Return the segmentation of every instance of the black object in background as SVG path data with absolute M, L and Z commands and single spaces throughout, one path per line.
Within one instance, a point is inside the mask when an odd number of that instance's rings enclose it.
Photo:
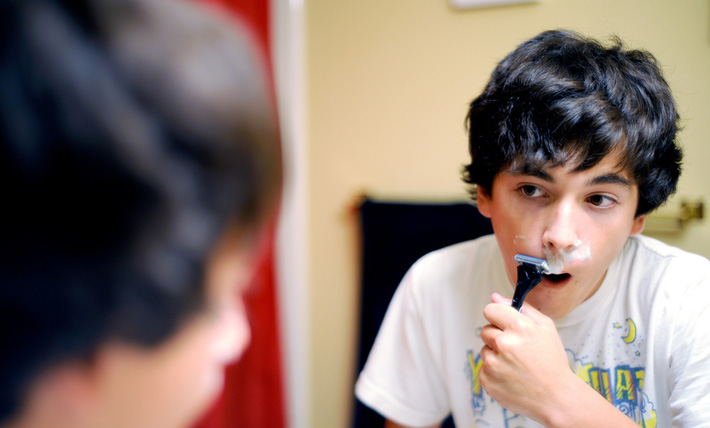
M 449 245 L 493 233 L 490 221 L 479 213 L 477 208 L 469 203 L 413 203 L 383 202 L 365 198 L 360 207 L 360 218 L 362 245 L 361 302 L 359 348 L 357 374 L 362 370 L 390 301 L 401 279 L 412 264 L 419 258 L 429 252 Z M 380 428 L 384 426 L 384 418 L 356 399 L 352 428 Z M 454 428 L 450 417 L 441 427 Z

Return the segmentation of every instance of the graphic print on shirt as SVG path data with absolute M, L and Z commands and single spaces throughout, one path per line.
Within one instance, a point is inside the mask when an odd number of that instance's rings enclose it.
M 645 369 L 643 365 L 642 352 L 644 340 L 635 323 L 630 317 L 623 321 L 612 323 L 609 330 L 608 340 L 603 347 L 587 346 L 587 349 L 613 348 L 611 352 L 604 356 L 612 360 L 605 363 L 600 353 L 595 357 L 586 354 L 579 348 L 571 346 L 578 351 L 567 348 L 568 361 L 573 372 L 618 409 L 643 428 L 655 428 L 657 424 L 655 406 L 644 391 Z M 479 376 L 482 365 L 480 354 L 467 350 L 465 372 L 471 386 L 471 407 L 478 426 L 494 426 L 502 421 L 505 428 L 518 426 L 525 418 L 508 411 L 491 399 L 480 385 Z

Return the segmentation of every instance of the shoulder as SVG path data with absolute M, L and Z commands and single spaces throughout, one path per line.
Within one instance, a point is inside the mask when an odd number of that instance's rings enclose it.
M 453 271 L 458 271 L 465 269 L 472 264 L 484 265 L 481 261 L 493 255 L 497 254 L 497 243 L 494 235 L 486 235 L 476 239 L 454 244 L 431 252 L 425 255 L 415 262 L 411 270 L 419 274 L 423 274 L 429 272 L 436 272 L 443 274 Z
M 681 270 L 688 274 L 696 274 L 700 276 L 708 276 L 710 273 L 710 261 L 705 257 L 689 252 L 647 236 L 639 235 L 633 236 L 628 239 L 623 251 L 623 258 L 626 263 L 632 263 L 644 269 L 656 271 L 660 269 L 665 270 L 670 269 L 674 271 Z
M 461 242 L 430 252 L 419 259 L 416 264 L 435 263 L 442 260 L 448 260 L 460 258 L 467 258 L 473 255 L 484 253 L 497 249 L 497 243 L 494 235 L 485 235 L 475 239 Z
M 416 298 L 423 305 L 438 305 L 464 298 L 475 299 L 471 294 L 474 290 L 486 294 L 486 302 L 490 295 L 487 290 L 502 281 L 500 277 L 506 278 L 498 245 L 493 235 L 487 235 L 473 240 L 461 242 L 429 253 L 419 259 L 409 270 L 405 276 L 403 284 Z M 486 287 L 478 286 L 482 284 Z
M 621 263 L 621 278 L 626 277 L 628 286 L 633 293 L 643 300 L 655 301 L 675 305 L 679 308 L 687 306 L 689 299 L 705 299 L 710 291 L 710 261 L 704 257 L 664 243 L 656 239 L 644 236 L 634 236 L 628 240 L 622 252 Z

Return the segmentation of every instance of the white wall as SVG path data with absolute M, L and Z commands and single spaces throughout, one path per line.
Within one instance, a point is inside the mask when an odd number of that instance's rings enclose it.
M 309 235 L 308 230 L 308 174 L 306 113 L 305 40 L 303 2 L 299 0 L 271 0 L 272 46 L 277 101 L 280 111 L 285 183 L 281 218 L 278 231 L 276 255 L 280 321 L 284 354 L 285 387 L 288 427 L 293 428 L 311 428 L 310 402 L 311 378 L 311 355 L 309 303 L 310 289 L 308 262 Z
M 300 125 L 303 138 L 298 149 L 308 170 L 301 190 L 303 223 L 303 262 L 299 303 L 308 308 L 307 334 L 308 381 L 303 384 L 303 419 L 314 428 L 346 428 L 350 422 L 358 297 L 358 271 L 356 217 L 351 207 L 357 195 L 363 192 L 381 196 L 426 199 L 464 198 L 465 194 L 458 172 L 467 155 L 464 119 L 467 103 L 480 91 L 498 60 L 522 41 L 545 29 L 568 27 L 599 38 L 616 33 L 635 47 L 649 48 L 659 59 L 677 98 L 685 127 L 681 137 L 686 153 L 685 171 L 678 195 L 709 198 L 710 169 L 706 165 L 710 153 L 710 78 L 710 2 L 697 0 L 674 2 L 663 0 L 545 0 L 541 3 L 455 12 L 445 0 L 305 0 L 305 69 L 303 103 L 294 107 L 305 123 Z M 710 257 L 710 224 L 706 221 L 691 225 L 685 233 L 664 239 Z

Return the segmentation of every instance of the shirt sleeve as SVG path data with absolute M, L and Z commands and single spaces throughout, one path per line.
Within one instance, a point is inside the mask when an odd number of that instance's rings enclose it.
M 365 366 L 357 381 L 355 389 L 356 395 L 362 402 L 387 418 L 400 424 L 414 427 L 434 424 L 443 420 L 449 412 L 445 385 L 432 352 L 432 344 L 427 341 L 425 322 L 421 313 L 421 298 L 418 294 L 414 267 L 404 277 L 393 297 Z
M 669 404 L 671 409 L 673 427 L 710 427 L 710 280 L 706 276 L 687 289 L 680 302 L 676 305 L 677 311 L 673 326 L 671 342 L 671 353 L 669 371 L 669 383 L 671 391 Z

